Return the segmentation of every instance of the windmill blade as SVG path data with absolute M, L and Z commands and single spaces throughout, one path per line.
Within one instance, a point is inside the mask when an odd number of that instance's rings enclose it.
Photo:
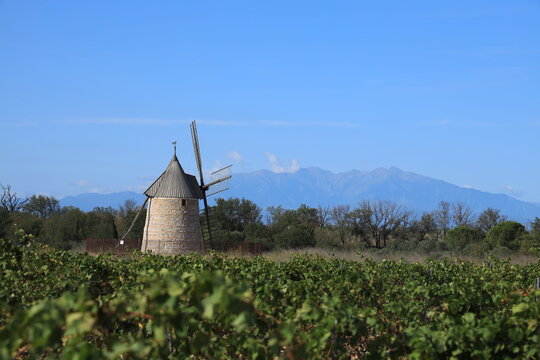
M 193 145 L 195 158 L 197 166 L 199 173 L 201 190 L 204 185 L 202 166 L 202 163 L 198 138 L 198 134 L 197 130 L 196 123 L 194 120 L 190 125 Z
M 208 205 L 206 192 L 208 188 L 204 184 L 202 165 L 202 163 L 198 138 L 198 134 L 195 120 L 190 125 L 195 157 L 199 173 L 200 181 L 200 187 L 202 194 L 202 198 L 204 207 L 204 211 L 206 220 L 208 235 L 211 248 L 212 246 L 212 233 L 210 221 L 210 217 Z
M 204 211 L 207 227 L 208 236 L 211 248 L 213 248 L 213 243 L 212 228 L 210 218 L 210 214 L 207 197 L 211 196 L 229 189 L 228 180 L 231 179 L 231 171 L 232 165 L 230 165 L 215 171 L 210 174 L 212 180 L 207 184 L 205 184 L 203 176 L 203 169 L 196 122 L 194 120 L 190 125 L 194 151 L 195 158 L 198 170 L 199 171 L 200 185 L 204 207 Z
M 229 181 L 232 177 L 231 173 L 232 165 L 229 165 L 225 167 L 215 171 L 210 174 L 214 180 L 205 185 L 207 189 L 208 193 L 207 195 L 208 197 L 224 191 L 229 189 Z

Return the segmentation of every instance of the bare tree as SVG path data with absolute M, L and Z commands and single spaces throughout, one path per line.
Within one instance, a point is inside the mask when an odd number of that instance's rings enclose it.
M 328 206 L 322 207 L 323 206 L 318 206 L 317 211 L 318 221 L 319 227 L 323 228 L 329 225 L 331 216 L 331 211 L 329 207 Z
M 355 230 L 369 245 L 369 238 L 373 239 L 374 243 L 370 245 L 380 248 L 386 247 L 387 242 L 391 235 L 395 234 L 398 229 L 409 221 L 411 214 L 400 205 L 389 201 L 374 201 L 366 200 L 361 203 L 359 208 L 354 211 L 354 216 Z
M 452 211 L 453 209 L 452 218 L 455 226 L 470 226 L 475 223 L 474 215 L 472 209 L 462 202 L 458 202 L 452 205 Z
M 124 218 L 126 218 L 131 214 L 137 211 L 138 207 L 136 201 L 131 199 L 129 199 L 124 201 L 123 206 L 122 204 L 119 208 L 119 215 Z
M 270 226 L 276 223 L 286 210 L 280 205 L 276 207 L 275 206 L 271 206 L 266 208 L 266 212 L 265 221 L 267 226 Z
M 349 231 L 348 227 L 349 223 L 350 205 L 339 205 L 332 208 L 331 217 L 333 223 L 337 229 L 341 244 L 344 246 L 345 244 L 347 235 Z
M 2 188 L 2 193 L 0 197 L 0 206 L 5 209 L 9 213 L 15 213 L 21 211 L 26 203 L 27 203 L 28 199 L 24 199 L 20 198 L 16 192 L 12 192 L 10 185 L 5 186 L 0 184 Z
M 439 240 L 445 237 L 449 229 L 451 216 L 450 215 L 450 203 L 445 201 L 441 201 L 438 206 L 437 210 L 434 211 L 434 217 L 438 230 L 438 238 Z
M 487 208 L 480 214 L 476 222 L 478 228 L 486 233 L 494 226 L 499 223 L 507 220 L 506 216 L 500 214 L 500 210 L 491 208 Z
M 437 231 L 437 225 L 435 220 L 435 216 L 433 212 L 424 212 L 419 220 L 415 220 L 411 222 L 409 226 L 409 230 L 413 233 L 418 241 L 423 241 L 429 233 L 433 233 Z

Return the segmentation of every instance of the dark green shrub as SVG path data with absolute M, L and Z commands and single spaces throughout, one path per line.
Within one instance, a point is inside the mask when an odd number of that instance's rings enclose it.
M 445 238 L 445 242 L 447 246 L 450 250 L 463 250 L 467 245 L 481 241 L 481 236 L 478 231 L 469 227 L 465 226 L 458 226 L 448 232 Z
M 422 253 L 428 253 L 444 251 L 445 249 L 445 243 L 436 239 L 425 239 L 427 240 L 419 241 L 417 245 L 416 250 Z
M 513 221 L 506 221 L 498 224 L 492 227 L 487 234 L 485 240 L 486 244 L 491 248 L 500 247 L 505 247 L 510 249 L 515 250 L 519 248 L 519 239 L 526 231 L 524 226 L 520 223 Z
M 274 236 L 274 240 L 277 246 L 284 248 L 296 248 L 313 247 L 316 243 L 314 233 L 308 226 L 300 225 L 290 226 L 280 233 Z
M 8 231 L 9 228 L 12 222 L 12 220 L 7 210 L 6 210 L 2 207 L 0 207 L 0 238 L 2 238 L 7 237 Z

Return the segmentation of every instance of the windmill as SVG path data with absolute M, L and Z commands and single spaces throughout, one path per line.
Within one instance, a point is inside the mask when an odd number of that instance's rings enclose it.
M 174 149 L 173 156 L 166 169 L 152 184 L 144 193 L 147 197 L 137 213 L 130 227 L 116 246 L 124 245 L 124 240 L 133 227 L 142 210 L 148 204 L 141 248 L 144 253 L 149 250 L 159 254 L 179 254 L 191 252 L 205 252 L 204 244 L 200 219 L 199 200 L 203 200 L 205 218 L 210 246 L 212 246 L 212 234 L 210 222 L 210 213 L 207 198 L 213 195 L 228 189 L 228 181 L 231 177 L 230 171 L 232 164 L 211 173 L 212 180 L 208 184 L 204 183 L 202 163 L 196 124 L 194 120 L 190 125 L 196 162 L 200 179 L 199 183 L 194 175 L 185 173 L 176 155 L 176 142 L 173 142 Z
M 208 205 L 208 197 L 229 189 L 228 185 L 228 181 L 231 177 L 231 173 L 230 173 L 232 165 L 226 166 L 211 173 L 212 180 L 206 185 L 204 181 L 202 163 L 196 123 L 194 120 L 190 125 L 195 158 L 199 175 L 199 184 L 202 196 L 204 211 L 205 221 L 207 229 L 209 241 L 211 246 L 213 240 L 210 219 L 210 213 Z

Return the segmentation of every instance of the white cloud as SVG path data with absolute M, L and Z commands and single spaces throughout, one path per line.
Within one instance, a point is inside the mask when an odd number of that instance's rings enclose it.
M 333 121 L 308 122 L 299 122 L 277 121 L 260 121 L 254 123 L 260 126 L 283 127 L 329 127 L 350 128 L 354 128 L 359 127 L 359 124 L 351 122 Z
M 212 173 L 217 171 L 223 168 L 224 166 L 222 162 L 218 160 L 216 160 L 213 166 L 209 171 L 205 172 L 207 178 L 211 177 L 211 175 Z
M 140 193 L 147 189 L 151 181 L 145 181 L 145 184 L 136 185 L 132 186 L 122 186 L 118 187 L 102 186 L 96 185 L 86 180 L 78 180 L 70 184 L 80 188 L 79 192 L 80 191 L 87 193 L 93 193 L 106 194 L 124 191 L 131 191 Z
M 295 159 L 292 160 L 290 165 L 288 166 L 283 166 L 280 162 L 276 155 L 273 154 L 268 152 L 264 153 L 270 162 L 272 172 L 279 173 L 293 173 L 299 170 L 300 166 L 299 162 Z
M 112 191 L 108 191 L 105 189 L 97 187 L 93 187 L 88 190 L 89 193 L 96 193 L 103 194 L 112 193 Z
M 86 188 L 91 186 L 90 182 L 89 182 L 85 180 L 78 180 L 73 184 L 79 187 Z
M 20 121 L 6 122 L 0 121 L 0 126 L 13 127 L 22 127 L 35 126 L 40 124 L 37 122 L 24 121 Z
M 227 153 L 227 157 L 233 161 L 237 163 L 241 163 L 243 160 L 243 155 L 236 151 L 229 151 L 231 152 Z
M 198 124 L 213 126 L 230 126 L 253 127 L 306 127 L 304 128 L 314 127 L 355 128 L 360 126 L 356 123 L 352 122 L 334 121 L 307 122 L 293 121 L 240 121 L 218 120 L 214 120 L 196 119 Z M 90 118 L 88 119 L 71 119 L 54 121 L 54 123 L 77 125 L 139 125 L 162 126 L 169 126 L 181 124 L 190 124 L 194 119 L 169 119 L 147 118 Z
M 74 119 L 53 121 L 56 123 L 79 125 L 95 124 L 100 125 L 143 125 L 166 126 L 191 123 L 194 120 L 182 119 L 169 119 L 147 118 L 91 118 L 87 119 Z M 196 120 L 198 124 L 230 126 L 236 125 L 245 125 L 246 123 L 223 121 L 203 120 Z
M 295 159 L 293 159 L 290 166 L 288 171 L 287 172 L 293 173 L 297 172 L 300 168 L 300 166 L 299 162 Z
M 468 189 L 478 190 L 481 191 L 481 190 L 477 188 L 470 185 L 464 185 L 461 187 Z
M 512 186 L 507 184 L 502 186 L 502 190 L 509 195 L 513 196 L 514 197 L 521 197 L 523 194 L 523 192 L 517 189 L 516 189 Z
M 172 125 L 178 123 L 178 121 L 172 120 L 161 119 L 145 118 L 92 118 L 90 119 L 77 119 L 63 120 L 53 121 L 56 123 L 78 125 L 96 124 L 100 125 L 167 125 Z

